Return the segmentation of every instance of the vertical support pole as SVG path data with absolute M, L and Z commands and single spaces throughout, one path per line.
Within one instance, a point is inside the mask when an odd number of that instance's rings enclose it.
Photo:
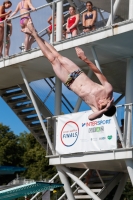
M 97 200 L 101 200 L 96 194 L 91 191 L 91 189 L 89 189 L 89 187 L 84 184 L 81 180 L 78 179 L 80 178 L 78 178 L 67 168 L 63 166 L 62 167 L 63 171 L 72 179 L 83 189 L 86 193 L 92 197 L 92 199 Z
M 76 200 L 75 199 L 74 197 L 69 183 L 65 173 L 62 169 L 63 166 L 56 166 L 56 167 L 58 171 L 58 173 L 62 183 L 64 184 L 65 193 L 66 193 L 68 199 L 72 200 Z
M 133 58 L 131 58 L 127 60 L 127 66 L 126 81 L 126 85 L 125 100 L 127 104 L 129 103 L 133 103 L 133 89 L 132 91 L 133 80 L 132 76 L 133 72 Z M 133 186 L 133 160 L 128 160 L 130 159 L 126 160 L 126 163 L 128 171 L 132 184 Z M 127 147 L 129 147 L 127 139 L 129 139 L 129 133 L 131 136 L 130 138 L 133 138 L 131 128 L 132 124 L 130 124 L 131 122 L 132 121 L 128 122 L 127 129 L 128 130 L 125 130 L 127 134 L 128 138 L 126 138 L 126 143 Z
M 55 11 L 55 3 L 53 1 L 52 8 L 52 36 L 51 40 L 52 40 L 51 42 L 53 45 L 54 41 L 54 25 Z
M 133 17 L 133 0 L 129 0 L 129 19 L 132 19 Z
M 5 54 L 6 44 L 6 37 L 7 27 L 7 23 L 5 19 L 4 24 L 4 47 L 3 45 L 4 56 L 5 58 Z
M 55 115 L 60 115 L 61 113 L 61 102 L 62 86 L 61 88 L 62 84 L 61 82 L 56 76 L 55 85 Z M 57 170 L 59 174 L 59 176 L 61 180 L 61 181 L 64 185 L 64 189 L 68 198 L 69 199 L 74 200 L 74 197 L 69 183 L 65 173 L 63 172 L 62 167 L 63 166 L 56 166 Z M 55 144 L 56 136 L 56 121 L 55 119 L 54 138 L 54 142 Z
M 62 84 L 59 78 L 57 76 L 55 79 L 55 115 L 60 115 L 61 113 L 61 102 L 62 88 Z
M 95 51 L 95 48 L 93 47 L 91 47 L 91 49 L 94 59 L 95 63 L 97 67 L 101 72 L 102 73 L 100 65 L 98 61 L 97 55 Z
M 125 102 L 126 104 L 131 103 L 133 103 L 133 88 L 132 90 L 133 80 L 132 76 L 133 72 L 133 58 L 127 60 L 127 65 L 126 80 L 126 87 L 125 98 Z M 131 114 L 132 110 L 130 105 L 129 107 L 126 108 L 127 113 L 126 114 L 127 116 L 125 120 L 128 119 L 127 123 L 126 121 L 127 126 L 127 130 L 125 130 L 127 135 L 126 142 L 126 147 L 130 147 L 132 139 L 133 139 L 132 126 L 132 112 Z M 130 138 L 130 142 L 129 140 Z
M 125 173 L 122 178 L 119 184 L 115 194 L 113 200 L 119 200 L 121 196 L 123 191 L 128 178 L 128 174 Z
M 62 40 L 62 29 L 63 23 L 62 19 L 63 13 L 63 1 L 61 1 L 57 3 L 57 13 L 56 11 L 57 19 L 56 17 L 57 21 L 55 22 L 57 22 L 56 31 L 56 41 L 58 41 Z
M 113 18 L 114 20 L 113 11 L 113 0 L 111 0 L 111 26 L 113 23 Z
M 116 13 L 118 8 L 121 1 L 122 0 L 116 0 L 113 7 L 113 19 Z M 109 26 L 111 23 L 111 13 L 107 22 L 106 26 Z
M 21 67 L 19 66 L 20 71 L 22 76 L 27 89 L 29 93 L 30 97 L 35 109 L 37 114 L 43 130 L 47 140 L 50 148 L 53 154 L 55 154 L 55 152 L 49 136 L 47 132 L 46 128 L 41 115 L 35 100 L 31 90 L 29 86 L 28 82 L 24 73 Z

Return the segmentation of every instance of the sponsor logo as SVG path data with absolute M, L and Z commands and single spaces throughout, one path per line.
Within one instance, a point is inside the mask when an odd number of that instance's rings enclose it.
M 100 137 L 99 140 L 105 140 L 107 138 L 105 137 Z
M 107 119 L 109 120 L 103 120 L 93 121 L 85 123 L 82 123 L 82 127 L 87 126 L 85 127 L 92 126 L 96 126 L 101 125 L 110 124 L 111 123 L 111 119 Z
M 111 140 L 113 136 L 112 135 L 108 135 L 110 136 L 107 136 L 108 140 Z
M 82 123 L 82 127 L 84 127 L 86 124 L 87 123 Z
M 102 127 L 93 127 L 88 129 L 88 133 L 100 132 L 104 132 L 104 126 L 100 126 Z
M 62 129 L 61 132 L 60 136 L 62 144 L 67 147 L 69 147 L 73 146 L 76 142 L 78 138 L 79 134 L 79 128 L 77 124 L 73 121 L 69 121 L 66 123 L 65 124 Z
M 97 138 L 91 138 L 91 141 L 97 141 Z

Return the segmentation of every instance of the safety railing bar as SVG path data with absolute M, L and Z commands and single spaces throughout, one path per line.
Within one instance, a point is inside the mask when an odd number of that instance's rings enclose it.
M 7 19 L 13 20 L 12 19 L 20 18 L 18 17 L 22 16 L 26 14 L 30 14 L 28 13 L 34 12 L 43 8 L 49 6 L 53 4 L 55 4 L 63 0 L 58 0 L 53 2 L 52 2 L 44 5 L 36 8 L 36 10 L 31 10 L 21 14 L 17 15 L 13 17 Z
M 121 107 L 132 105 L 133 105 L 133 103 L 129 103 L 127 104 L 117 105 L 116 108 Z
M 48 26 L 39 32 L 37 33 L 40 34 L 46 30 L 47 30 L 49 26 Z
M 79 178 L 79 180 L 83 178 L 89 170 L 88 168 Z M 64 194 L 57 200 L 61 200 L 66 194 L 66 192 L 62 193 Z M 77 183 L 75 181 L 71 186 L 72 189 Z

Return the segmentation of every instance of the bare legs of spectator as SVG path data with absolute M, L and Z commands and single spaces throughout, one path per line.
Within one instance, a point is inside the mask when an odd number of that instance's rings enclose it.
M 24 42 L 25 46 L 25 50 L 27 50 L 31 49 L 31 46 L 34 41 L 34 37 L 32 37 L 32 35 L 25 33 L 25 41 Z
M 4 25 L 2 24 L 0 24 L 0 59 L 2 56 L 3 44 L 4 30 Z
M 5 56 L 8 57 L 9 55 L 10 43 L 10 37 L 7 37 L 6 40 L 5 52 Z

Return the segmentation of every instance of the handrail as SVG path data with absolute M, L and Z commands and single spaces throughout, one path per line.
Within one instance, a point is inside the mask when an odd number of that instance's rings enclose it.
M 44 5 L 36 8 L 35 10 L 31 10 L 26 12 L 13 17 L 7 19 L 13 20 L 12 19 L 20 18 L 19 17 L 29 13 L 34 12 L 43 8 L 57 3 L 63 0 L 58 0 L 53 2 L 52 2 Z

